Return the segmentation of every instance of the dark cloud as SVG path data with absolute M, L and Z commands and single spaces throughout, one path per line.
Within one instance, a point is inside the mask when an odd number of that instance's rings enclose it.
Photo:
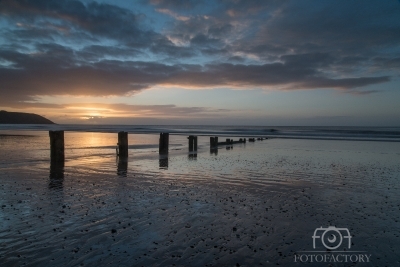
M 368 68 L 372 65 L 371 58 L 385 55 L 391 50 L 393 58 L 400 56 L 396 44 L 400 42 L 400 3 L 393 1 L 379 5 L 372 1 L 317 1 L 260 1 L 222 1 L 210 12 L 203 15 L 192 16 L 186 21 L 176 21 L 173 28 L 169 30 L 172 35 L 187 41 L 195 38 L 202 42 L 191 42 L 192 45 L 203 45 L 198 47 L 204 55 L 219 56 L 219 60 L 229 61 L 234 55 L 247 56 L 250 60 L 255 58 L 261 62 L 277 61 L 283 56 L 291 56 L 320 53 L 336 59 L 328 66 L 327 72 L 333 70 L 337 73 L 359 75 L 359 70 Z M 217 46 L 216 38 L 221 39 L 216 33 L 224 34 L 229 43 L 219 42 Z M 300 60 L 315 60 L 304 55 Z M 226 31 L 219 31 L 215 29 L 223 29 L 226 25 Z M 381 70 L 386 70 L 385 66 L 381 66 Z M 205 44 L 209 44 L 208 48 L 204 48 Z
M 267 20 L 258 34 L 254 41 L 264 43 L 274 43 L 294 50 L 303 53 L 307 50 L 307 44 L 310 44 L 310 49 L 321 52 L 334 51 L 339 56 L 344 55 L 377 52 L 378 48 L 389 47 L 393 47 L 396 42 L 400 41 L 400 20 L 398 15 L 400 11 L 400 5 L 393 0 L 381 5 L 373 1 L 320 1 L 316 3 L 312 1 L 291 1 L 290 3 L 282 4 L 279 9 L 279 13 Z
M 245 61 L 246 60 L 242 57 L 238 56 L 233 56 L 229 58 L 229 61 L 234 62 L 241 62 L 241 63 Z
M 115 40 L 121 45 L 139 49 L 150 49 L 155 53 L 172 53 L 174 56 L 179 55 L 185 56 L 189 53 L 184 49 L 180 54 L 176 51 L 177 49 L 166 37 L 149 29 L 142 23 L 144 16 L 143 14 L 135 13 L 130 10 L 111 5 L 94 2 L 85 5 L 79 1 L 73 0 L 60 0 L 56 1 L 42 0 L 37 1 L 5 0 L 0 3 L 0 13 L 15 24 L 20 25 L 17 29 L 10 29 L 5 33 L 11 39 L 15 41 L 24 41 L 29 40 L 33 42 L 37 40 L 46 41 L 50 40 L 55 41 L 61 38 L 69 40 L 74 40 L 78 43 Z
M 197 35 L 190 39 L 191 44 L 196 46 L 217 47 L 221 46 L 221 42 L 219 39 L 210 37 L 203 34 L 197 34 Z
M 305 68 L 287 63 L 271 63 L 273 64 L 255 65 L 245 65 L 223 64 L 208 65 L 203 71 L 192 72 L 192 71 L 179 72 L 172 76 L 167 82 L 190 86 L 221 86 L 244 87 L 248 87 L 252 88 L 257 87 L 271 87 L 275 86 L 287 89 L 305 89 L 328 88 L 347 89 L 356 88 L 372 84 L 380 83 L 389 81 L 389 77 L 385 76 L 377 77 L 338 78 L 323 77 L 323 74 L 312 68 Z
M 92 62 L 101 59 L 108 57 L 117 58 L 130 58 L 144 55 L 143 51 L 133 48 L 120 46 L 120 47 L 109 46 L 101 45 L 88 45 L 82 49 L 77 51 L 76 52 L 77 57 L 83 60 Z
M 282 57 L 283 62 L 259 65 L 229 64 L 187 65 L 182 64 L 168 65 L 160 63 L 131 61 L 103 60 L 98 62 L 84 65 L 79 63 L 73 50 L 55 44 L 40 44 L 38 48 L 38 53 L 30 55 L 6 50 L 0 50 L 0 58 L 13 63 L 13 68 L 0 68 L 0 79 L 2 83 L 1 97 L 2 101 L 19 101 L 34 100 L 35 96 L 44 95 L 86 95 L 99 96 L 131 94 L 155 85 L 169 85 L 189 87 L 210 87 L 214 86 L 223 87 L 229 86 L 247 88 L 276 86 L 288 89 L 301 89 L 327 88 L 350 89 L 388 81 L 389 77 L 384 76 L 376 77 L 332 78 L 319 71 L 318 68 L 326 66 L 332 60 L 329 56 L 324 54 L 289 56 Z M 311 60 L 300 60 L 308 56 Z
M 149 44 L 148 48 L 152 53 L 157 54 L 162 54 L 177 59 L 193 57 L 193 56 L 197 55 L 196 51 L 188 47 L 181 47 L 177 46 L 174 44 L 169 40 L 163 37 L 163 38 L 158 39 L 156 42 Z
M 377 90 L 362 90 L 364 91 L 356 90 L 352 90 L 348 93 L 355 95 L 361 95 L 359 96 L 366 95 L 380 93 L 383 91 Z
M 50 18 L 55 19 L 64 26 L 67 31 L 73 27 L 77 27 L 85 30 L 93 34 L 102 35 L 109 37 L 121 38 L 123 36 L 127 37 L 140 35 L 141 31 L 137 25 L 140 16 L 122 8 L 116 6 L 105 4 L 100 4 L 92 2 L 86 6 L 79 1 L 73 0 L 62 0 L 56 1 L 40 0 L 34 1 L 12 0 L 4 0 L 0 5 L 0 12 L 4 15 L 30 24 L 39 21 L 39 25 L 43 23 L 40 21 L 44 18 Z
M 149 25 L 146 17 L 140 9 L 122 8 L 112 4 L 89 2 L 85 4 L 77 0 L 39 1 L 3 0 L 0 4 L 1 23 L 6 26 L 1 28 L 0 69 L 0 102 L 34 101 L 38 95 L 88 95 L 97 96 L 133 94 L 156 85 L 169 85 L 187 87 L 230 87 L 253 88 L 304 89 L 335 88 L 354 94 L 372 93 L 377 90 L 363 90 L 364 86 L 387 82 L 391 79 L 390 75 L 398 75 L 400 52 L 397 47 L 400 42 L 400 3 L 393 1 L 377 4 L 373 1 L 234 1 L 170 1 L 154 0 L 141 3 L 150 4 L 158 15 L 169 17 L 168 24 Z
M 398 72 L 400 69 L 400 57 L 392 57 L 394 58 L 386 57 L 378 57 L 373 59 L 374 66 L 380 69 L 387 68 L 389 68 Z
M 3 32 L 3 39 L 5 36 L 8 40 L 16 42 L 32 42 L 32 40 L 55 41 L 55 36 L 59 36 L 59 32 L 53 29 L 44 28 L 40 28 L 35 26 L 27 26 L 21 25 L 19 29 L 4 31 Z
M 281 60 L 285 62 L 285 64 L 289 65 L 293 67 L 303 68 L 305 67 L 320 68 L 327 67 L 334 63 L 336 59 L 335 58 L 334 56 L 328 53 L 308 53 L 306 54 L 284 55 L 280 57 Z
M 206 1 L 200 0 L 150 0 L 146 1 L 141 1 L 145 3 L 147 2 L 158 7 L 162 8 L 166 8 L 184 10 L 195 8 L 195 7 L 200 5 L 206 3 Z
M 231 24 L 227 23 L 228 24 L 219 24 L 213 25 L 208 28 L 208 34 L 215 37 L 225 36 L 232 32 L 232 31 L 234 28 Z

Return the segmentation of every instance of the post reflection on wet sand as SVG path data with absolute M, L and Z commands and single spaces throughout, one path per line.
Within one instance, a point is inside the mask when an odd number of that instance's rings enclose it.
M 210 148 L 210 154 L 212 155 L 213 154 L 218 155 L 218 148 Z
M 189 153 L 188 158 L 190 160 L 197 160 L 197 153 Z
M 128 159 L 127 157 L 118 157 L 117 155 L 117 175 L 121 177 L 127 177 Z
M 163 169 L 167 170 L 168 168 L 168 156 L 164 155 L 161 156 L 160 154 L 159 161 L 159 169 Z
M 49 184 L 49 189 L 61 189 L 63 188 L 64 174 L 64 162 L 59 162 L 51 161 L 50 167 L 50 171 L 49 178 L 50 179 Z

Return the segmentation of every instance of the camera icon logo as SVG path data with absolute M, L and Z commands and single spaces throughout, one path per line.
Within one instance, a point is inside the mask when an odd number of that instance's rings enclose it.
M 316 246 L 316 240 L 320 238 L 320 241 L 324 247 L 330 250 L 334 250 L 338 248 L 342 245 L 343 239 L 347 239 L 348 248 L 350 249 L 351 247 L 351 238 L 352 238 L 348 229 L 346 228 L 337 228 L 334 226 L 330 226 L 326 228 L 325 228 L 321 226 L 320 228 L 316 228 L 312 237 L 313 239 L 313 247 L 315 250 Z

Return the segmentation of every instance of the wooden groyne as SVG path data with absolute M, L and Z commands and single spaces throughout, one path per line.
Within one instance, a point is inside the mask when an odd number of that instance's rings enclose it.
M 210 137 L 210 149 L 217 149 L 219 145 L 220 146 L 229 146 L 234 144 L 245 143 L 246 143 L 246 138 L 240 138 L 239 140 L 235 141 L 232 139 L 226 139 L 225 142 L 218 142 L 218 137 Z
M 51 162 L 53 166 L 59 166 L 63 167 L 65 159 L 64 136 L 64 131 L 49 131 L 50 143 L 50 154 Z M 217 154 L 219 146 L 226 146 L 230 148 L 235 144 L 239 144 L 247 142 L 246 138 L 241 138 L 235 141 L 232 139 L 227 138 L 224 142 L 218 142 L 218 136 L 214 136 L 210 138 L 210 152 Z M 123 158 L 127 158 L 129 153 L 128 152 L 129 148 L 128 141 L 128 132 L 120 131 L 118 134 L 118 141 L 116 149 L 116 153 L 118 157 Z M 159 142 L 159 155 L 168 155 L 169 149 L 169 133 L 160 133 Z M 198 137 L 191 134 L 188 138 L 188 149 L 190 154 L 191 154 L 190 158 L 197 158 L 198 142 Z M 121 167 L 121 173 L 123 173 L 125 168 L 125 164 L 126 160 L 123 160 L 118 163 Z M 264 140 L 268 138 L 262 137 L 257 138 L 249 138 L 248 141 L 251 142 L 255 142 L 257 140 Z M 166 166 L 165 161 L 162 165 Z
M 169 148 L 169 133 L 160 133 L 159 144 L 159 154 L 168 154 Z
M 65 160 L 64 143 L 64 131 L 49 131 L 50 143 L 50 154 L 51 162 L 54 164 L 63 164 Z
M 128 161 L 127 157 L 118 157 L 117 171 L 117 175 L 121 177 L 126 177 L 127 175 L 128 165 Z
M 210 148 L 212 149 L 216 149 L 218 146 L 218 137 L 214 136 L 216 137 L 210 137 Z
M 122 131 L 118 133 L 118 140 L 117 147 L 118 145 L 117 155 L 121 157 L 128 157 L 128 132 L 127 132 Z
M 190 135 L 188 138 L 189 142 L 188 146 L 189 148 L 189 152 L 197 151 L 197 136 Z

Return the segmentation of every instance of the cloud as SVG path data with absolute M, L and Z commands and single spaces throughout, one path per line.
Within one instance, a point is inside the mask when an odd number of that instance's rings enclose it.
M 112 40 L 120 46 L 128 47 L 131 49 L 141 49 L 145 50 L 150 49 L 154 53 L 171 53 L 176 56 L 178 53 L 176 48 L 164 35 L 155 32 L 145 25 L 143 23 L 145 15 L 139 13 L 135 13 L 130 10 L 107 4 L 92 2 L 86 5 L 76 0 L 69 0 L 49 1 L 45 0 L 33 1 L 26 1 L 18 0 L 14 1 L 6 0 L 0 3 L 0 14 L 11 23 L 18 26 L 4 31 L 5 36 L 9 38 L 12 42 L 28 41 L 34 45 L 38 42 L 57 41 L 80 43 L 80 47 L 86 43 L 90 45 L 97 42 L 109 42 Z M 182 55 L 189 54 L 183 48 Z
M 3 0 L 0 4 L 1 23 L 0 74 L 0 104 L 18 103 L 35 100 L 42 95 L 86 95 L 95 96 L 130 95 L 155 86 L 172 86 L 186 88 L 201 88 L 228 87 L 245 89 L 264 88 L 281 90 L 332 88 L 359 95 L 375 92 L 365 86 L 388 82 L 394 74 L 398 76 L 400 52 L 398 48 L 400 41 L 400 4 L 389 1 L 378 5 L 363 1 L 274 1 L 170 1 L 154 0 L 141 2 L 154 8 L 155 17 L 148 18 L 152 13 L 138 7 L 130 9 L 120 7 L 110 1 L 110 4 L 91 2 L 85 4 L 77 0 L 39 1 Z M 162 16 L 171 17 L 165 24 L 158 18 Z M 147 21 L 155 21 L 153 26 Z
M 179 15 L 176 13 L 168 9 L 157 9 L 158 12 L 166 14 L 171 16 L 178 20 L 185 21 L 189 20 L 190 18 L 186 16 Z
M 148 2 L 152 5 L 154 5 L 161 8 L 176 9 L 181 10 L 185 10 L 194 8 L 202 4 L 205 4 L 206 2 L 202 0 L 148 0 L 150 1 L 145 1 L 143 2 Z
M 67 1 L 63 0 L 55 1 L 40 0 L 36 1 L 6 0 L 0 4 L 0 12 L 8 17 L 12 17 L 14 20 L 23 21 L 27 25 L 32 25 L 31 27 L 42 24 L 41 20 L 46 18 L 46 23 L 50 23 L 52 19 L 64 26 L 66 31 L 76 28 L 82 29 L 96 35 L 119 38 L 126 37 L 135 36 L 141 33 L 138 24 L 140 16 L 122 8 L 116 6 L 105 4 L 99 4 L 95 2 L 91 2 L 87 6 L 79 1 L 73 0 Z M 124 27 L 120 27 L 129 21 Z
M 336 56 L 366 54 L 379 52 L 383 48 L 390 48 L 394 47 L 396 42 L 400 41 L 399 33 L 400 27 L 400 20 L 398 16 L 400 9 L 400 5 L 393 1 L 378 6 L 374 1 L 320 1 L 316 3 L 312 1 L 291 1 L 282 4 L 263 25 L 253 39 L 255 45 L 261 44 L 270 43 L 290 49 L 296 53 L 303 53 L 311 51 L 316 52 L 331 52 L 336 53 Z
M 133 58 L 139 56 L 144 56 L 145 54 L 144 52 L 138 49 L 128 47 L 120 46 L 117 47 L 108 45 L 89 45 L 80 50 L 74 52 L 77 57 L 77 61 L 80 57 L 82 60 L 88 62 L 96 62 L 100 59 L 109 58 L 116 58 L 114 59 L 123 58 Z
M 223 109 L 217 109 L 206 107 L 184 107 L 173 105 L 133 105 L 122 103 L 109 104 L 101 103 L 80 103 L 58 104 L 30 102 L 28 103 L 17 103 L 12 107 L 21 110 L 26 110 L 43 114 L 51 113 L 50 119 L 58 123 L 75 123 L 84 122 L 88 123 L 92 122 L 101 123 L 114 123 L 119 120 L 122 124 L 140 121 L 146 124 L 153 122 L 155 117 L 160 123 L 166 119 L 169 121 L 175 119 L 201 119 L 208 118 L 213 120 L 230 114 L 233 110 Z M 148 119 L 147 123 L 144 119 Z
M 0 50 L 0 58 L 12 63 L 13 68 L 0 68 L 0 78 L 3 88 L 0 92 L 1 102 L 32 101 L 36 96 L 45 95 L 80 95 L 103 96 L 132 94 L 156 85 L 167 85 L 198 88 L 207 87 L 214 87 L 261 88 L 271 88 L 275 86 L 287 89 L 304 89 L 327 88 L 350 89 L 390 81 L 388 76 L 369 77 L 332 78 L 317 69 L 329 65 L 331 61 L 330 57 L 322 54 L 308 55 L 311 60 L 302 60 L 303 56 L 292 56 L 282 57 L 283 62 L 259 65 L 230 64 L 186 65 L 182 64 L 168 65 L 160 63 L 131 61 L 104 60 L 86 65 L 75 58 L 75 53 L 70 49 L 57 45 L 41 44 L 38 48 L 38 53 L 30 55 L 7 50 Z

